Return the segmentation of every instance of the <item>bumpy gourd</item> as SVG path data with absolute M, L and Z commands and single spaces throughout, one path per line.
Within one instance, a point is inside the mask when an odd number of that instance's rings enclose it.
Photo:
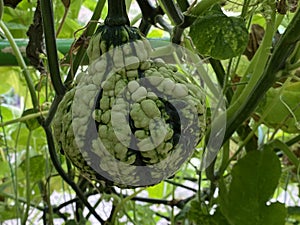
M 114 34 L 107 25 L 102 25 L 91 41 L 87 51 L 90 61 L 87 72 L 78 75 L 74 88 L 68 91 L 59 105 L 53 124 L 55 138 L 61 150 L 79 170 L 83 175 L 92 180 L 103 181 L 108 185 L 116 185 L 122 187 L 133 187 L 153 185 L 174 174 L 191 154 L 203 135 L 205 126 L 204 115 L 205 110 L 203 96 L 199 87 L 192 78 L 179 72 L 177 66 L 166 63 L 161 59 L 154 59 L 150 57 L 152 49 L 148 40 L 143 37 L 136 28 L 126 26 L 114 27 Z M 118 42 L 112 41 L 112 35 L 116 35 Z

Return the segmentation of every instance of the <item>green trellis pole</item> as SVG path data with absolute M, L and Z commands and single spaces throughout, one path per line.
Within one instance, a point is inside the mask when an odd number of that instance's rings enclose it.
M 8 41 L 6 40 L 0 40 L 0 66 L 18 66 L 17 60 L 16 59 L 13 53 L 13 51 Z M 72 46 L 73 40 L 74 39 L 57 39 L 58 52 L 59 50 L 64 56 L 70 49 L 71 44 Z M 17 45 L 21 51 L 22 55 L 25 56 L 25 53 L 26 47 L 28 43 L 28 39 L 16 39 L 15 41 Z M 25 58 L 26 63 L 30 62 Z

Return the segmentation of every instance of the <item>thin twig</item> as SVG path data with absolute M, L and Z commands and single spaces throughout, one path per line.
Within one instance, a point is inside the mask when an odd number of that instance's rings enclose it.
M 48 111 L 42 111 L 40 112 L 29 114 L 25 116 L 19 117 L 19 118 L 0 123 L 0 127 L 2 127 L 16 123 L 28 121 L 28 120 L 33 119 L 39 118 L 47 115 L 48 113 Z
M 80 46 L 80 47 L 71 63 L 71 67 L 69 71 L 66 80 L 65 78 L 64 84 L 68 87 L 72 83 L 74 76 L 76 73 L 83 59 L 86 54 L 86 46 L 84 45 Z M 85 37 L 85 39 L 88 39 L 88 37 L 92 36 L 96 28 L 97 23 L 93 22 L 95 21 L 98 21 L 101 15 L 103 8 L 105 4 L 105 1 L 99 0 L 94 10 L 94 12 L 91 18 L 88 26 L 84 33 Z
M 58 37 L 61 31 L 67 17 L 69 11 L 69 7 L 65 7 L 64 15 L 63 15 L 62 19 L 59 24 L 59 26 L 56 32 L 56 38 Z
M 165 180 L 165 182 L 169 183 L 176 186 L 181 187 L 188 190 L 195 192 L 199 191 L 198 190 L 184 185 L 173 181 L 171 180 Z

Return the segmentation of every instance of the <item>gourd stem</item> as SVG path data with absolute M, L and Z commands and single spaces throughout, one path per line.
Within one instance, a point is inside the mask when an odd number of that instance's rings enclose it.
M 108 13 L 104 23 L 109 26 L 117 26 L 130 25 L 130 23 L 126 9 L 126 7 L 125 0 L 108 0 Z

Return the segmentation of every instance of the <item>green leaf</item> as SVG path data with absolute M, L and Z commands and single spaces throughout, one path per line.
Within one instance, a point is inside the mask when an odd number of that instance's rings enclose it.
M 148 187 L 147 190 L 148 194 L 150 198 L 162 198 L 163 196 L 165 183 L 163 182 L 160 183 L 152 187 Z
M 0 169 L 1 167 L 0 174 L 0 180 L 5 177 L 11 176 L 10 175 L 10 170 L 9 163 L 6 161 L 0 161 Z
M 16 211 L 17 213 L 16 207 L 14 206 L 10 206 L 7 204 L 0 202 L 0 222 L 5 222 L 3 221 L 12 219 L 17 218 Z
M 73 19 L 67 17 L 64 24 L 63 29 L 64 32 L 59 35 L 60 38 L 68 38 L 72 37 L 72 36 L 76 30 L 80 29 L 80 25 Z
M 267 92 L 265 100 L 259 105 L 258 112 L 265 117 L 263 121 L 268 126 L 276 128 L 280 127 L 284 131 L 290 133 L 298 133 L 300 130 L 300 82 L 287 85 L 285 89 L 281 91 L 281 88 L 272 88 Z M 269 109 L 268 114 L 264 115 L 264 112 Z
M 12 87 L 16 93 L 22 96 L 24 96 L 26 92 L 26 88 L 24 84 L 24 81 L 22 81 L 20 75 L 21 73 L 19 68 L 15 67 L 0 67 L 0 78 L 1 82 L 0 89 L 0 94 L 7 93 L 5 92 L 9 91 Z M 6 49 L 6 51 L 11 52 L 11 49 Z
M 235 17 L 229 17 L 224 14 L 217 11 L 217 13 L 210 14 L 205 16 L 199 16 L 190 28 L 190 35 L 199 53 L 205 56 L 210 56 L 216 59 L 226 59 L 234 57 L 239 55 L 243 53 L 246 48 L 248 41 L 248 32 L 245 25 L 243 19 Z
M 220 224 L 225 225 L 229 225 L 225 217 L 221 213 L 219 208 L 215 209 L 215 212 L 212 216 L 209 212 L 208 206 L 203 203 L 202 204 L 197 200 L 199 199 L 194 199 L 187 203 L 185 206 L 176 217 L 175 220 L 176 224 L 185 224 L 206 225 L 218 225 Z
M 83 2 L 83 6 L 84 6 L 90 10 L 92 10 L 90 11 L 94 10 L 97 3 L 97 1 L 93 0 L 87 0 Z
M 43 179 L 45 175 L 45 166 L 46 162 L 44 157 L 41 155 L 37 155 L 30 158 L 30 169 L 29 174 L 31 182 L 36 182 Z M 24 173 L 29 171 L 26 171 L 25 160 L 21 163 L 20 167 L 24 172 Z
M 270 204 L 269 206 L 265 205 L 261 210 L 261 218 L 260 216 L 261 223 L 259 224 L 268 225 L 284 225 L 285 223 L 285 219 L 287 215 L 287 210 L 284 205 L 284 204 L 277 202 Z
M 164 32 L 162 30 L 158 29 L 153 29 L 148 33 L 147 38 L 162 38 L 164 34 Z
M 7 121 L 13 119 L 13 114 L 11 110 L 10 111 L 10 107 L 2 106 L 1 104 L 0 109 L 0 115 L 3 120 L 3 121 Z
M 225 185 L 220 182 L 220 207 L 223 214 L 232 225 L 283 225 L 286 217 L 286 210 L 283 204 L 279 203 L 273 203 L 268 205 L 267 202 L 272 196 L 278 184 L 281 172 L 281 167 L 280 162 L 277 156 L 267 145 L 262 151 L 254 151 L 250 152 L 243 158 L 239 160 L 232 170 L 232 180 L 227 192 Z
M 12 146 L 14 146 L 14 143 L 17 143 L 17 149 L 19 150 L 23 150 L 26 148 L 28 140 L 28 136 L 29 132 L 27 128 L 25 126 L 21 126 L 18 124 L 12 124 L 11 129 L 11 140 L 8 140 L 8 144 Z
M 34 130 L 32 133 L 32 139 L 33 143 L 32 146 L 36 151 L 39 154 L 43 154 L 47 145 L 47 139 L 44 132 L 43 128 L 40 126 L 39 128 Z

